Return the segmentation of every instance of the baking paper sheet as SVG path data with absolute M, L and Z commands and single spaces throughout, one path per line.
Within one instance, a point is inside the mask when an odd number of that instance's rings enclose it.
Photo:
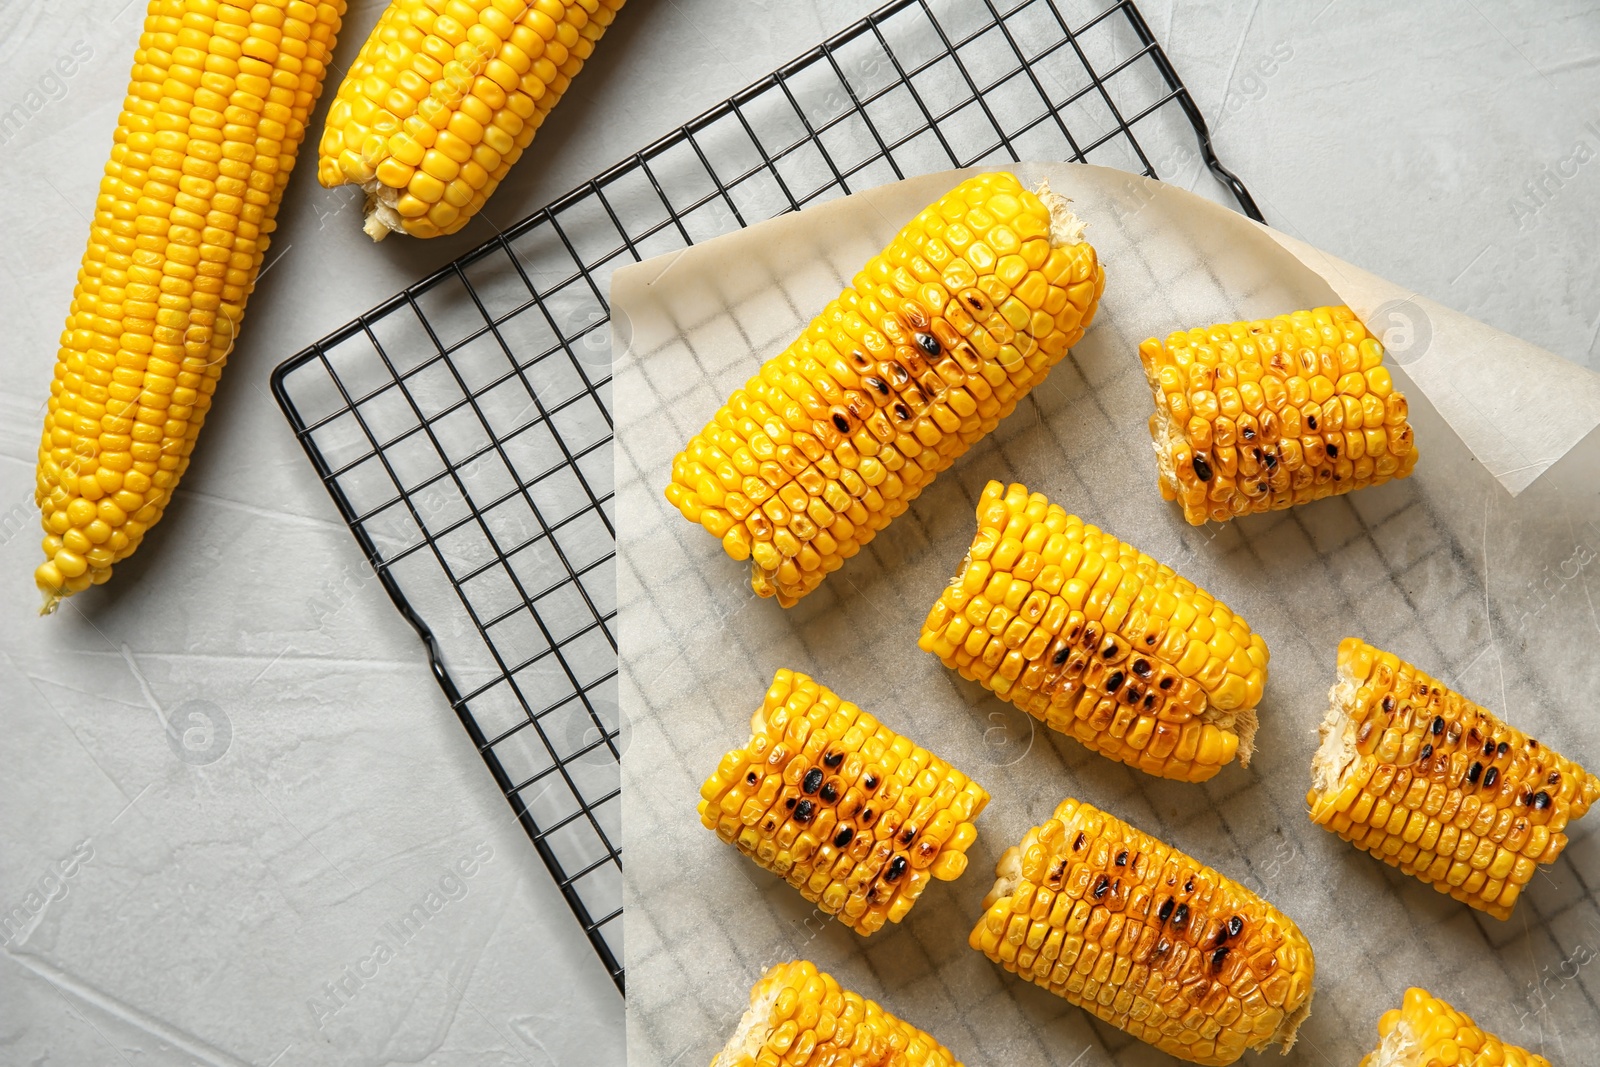
M 1352 633 L 1403 656 L 1573 758 L 1599 764 L 1600 451 L 1593 375 L 1335 262 L 1189 194 L 1116 171 L 1060 163 L 1013 167 L 1030 187 L 1042 177 L 1073 199 L 1108 272 L 1095 326 L 1007 421 L 946 472 L 876 540 L 789 612 L 750 593 L 746 570 L 662 497 L 672 456 L 764 359 L 777 352 L 898 228 L 967 173 L 932 174 L 820 206 L 617 272 L 613 287 L 622 710 L 632 736 L 623 763 L 630 1064 L 708 1063 L 736 1023 L 754 979 L 771 963 L 802 956 L 932 1032 L 968 1064 L 1164 1064 L 1171 1059 L 995 966 L 965 944 L 998 856 L 1068 794 L 1105 807 L 1263 893 L 1298 922 L 1317 951 L 1316 998 L 1288 1064 L 1351 1065 L 1376 1042 L 1376 1021 L 1413 984 L 1427 985 L 1509 1039 L 1569 1065 L 1600 1058 L 1600 812 L 1573 825 L 1566 855 L 1534 879 L 1509 923 L 1488 918 L 1387 867 L 1308 821 L 1304 798 L 1339 639 Z M 920 624 L 971 540 L 977 495 L 988 480 L 1020 481 L 1164 561 L 1229 603 L 1267 638 L 1272 655 L 1255 760 L 1199 785 L 1158 780 L 1089 752 L 954 674 L 915 646 Z M 1412 479 L 1274 514 L 1193 528 L 1159 494 L 1146 424 L 1151 403 L 1137 358 L 1138 341 L 1179 328 L 1341 302 L 1370 314 L 1391 299 L 1409 300 L 1430 340 L 1393 360 L 1396 380 L 1408 393 L 1422 458 Z M 971 773 L 994 794 L 961 880 L 931 885 L 904 923 L 862 940 L 702 828 L 694 811 L 699 785 L 725 751 L 746 741 L 749 718 L 778 666 L 805 671 Z M 1488 398 L 1439 386 L 1453 374 L 1494 384 Z

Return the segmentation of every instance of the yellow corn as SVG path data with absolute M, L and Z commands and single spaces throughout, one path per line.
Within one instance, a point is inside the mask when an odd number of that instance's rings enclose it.
M 45 562 L 35 573 L 49 613 L 63 597 L 104 581 L 160 517 L 184 471 L 270 240 L 278 204 L 319 91 L 346 4 L 295 0 L 238 4 L 204 0 L 151 0 L 61 343 L 39 453 L 36 496 L 43 518 Z
M 1474 1023 L 1472 1019 L 1422 988 L 1410 988 L 1405 994 L 1402 1007 L 1385 1012 L 1378 1024 L 1380 1042 L 1377 1048 L 1361 1060 L 1359 1067 L 1441 1067 L 1458 1064 L 1473 1067 L 1552 1067 L 1547 1059 L 1519 1047 L 1506 1044 Z
M 745 747 L 728 752 L 701 788 L 701 822 L 767 869 L 782 876 L 823 911 L 865 936 L 889 922 L 900 922 L 932 878 L 954 880 L 966 869 L 966 851 L 977 837 L 973 821 L 988 802 L 988 792 L 960 772 L 805 675 L 780 668 L 751 723 L 752 736 Z
M 1418 457 L 1404 395 L 1394 390 L 1381 345 L 1346 306 L 1300 311 L 1268 320 L 1223 324 L 1173 333 L 1164 344 L 1152 337 L 1141 344 L 1140 355 L 1156 406 L 1150 422 L 1163 498 L 1180 501 L 1190 524 L 1280 509 L 1410 475 Z
M 1253 892 L 1147 834 L 1087 804 L 1068 797 L 1045 824 L 1029 830 L 1020 846 L 1008 849 L 997 866 L 997 881 L 984 902 L 985 914 L 971 933 L 969 944 L 1000 965 L 1169 1054 L 1198 1064 L 1223 1065 L 1234 1063 L 1246 1049 L 1259 1050 L 1276 1043 L 1287 1053 L 1310 1009 L 1314 972 L 1312 947 L 1293 922 Z
M 1567 845 L 1566 826 L 1600 798 L 1600 779 L 1393 655 L 1348 637 L 1338 648 L 1337 679 L 1330 692 L 1330 708 L 1320 728 L 1321 744 L 1312 761 L 1313 786 L 1307 797 L 1312 820 L 1387 863 L 1486 913 L 1505 920 L 1539 865 L 1553 863 Z
M 713 1059 L 711 1067 L 925 1067 L 961 1067 L 952 1054 L 928 1034 L 881 1009 L 877 1004 L 839 986 L 838 982 L 808 961 L 793 961 L 771 967 L 751 990 L 751 1005 L 724 1049 Z
M 977 532 L 959 571 L 924 620 L 919 647 L 940 657 L 942 662 L 1095 751 L 1163 778 L 1206 781 L 1237 755 L 1248 766 L 1268 662 L 1267 645 L 1242 618 L 1164 565 L 1021 486 L 991 481 L 979 497 Z
M 1093 320 L 1105 274 L 1064 199 L 1043 186 L 1036 196 L 1006 172 L 968 179 L 915 217 L 786 350 L 768 360 L 674 459 L 666 497 L 688 520 L 702 524 L 735 560 L 751 560 L 753 590 L 791 607 L 902 512 L 932 479 L 998 424 L 1064 354 Z
M 358 184 L 367 195 L 366 231 L 375 241 L 399 230 L 420 238 L 457 232 L 480 210 L 582 67 L 624 0 L 395 0 L 388 6 L 339 88 L 328 115 L 319 148 L 318 179 L 324 187 Z

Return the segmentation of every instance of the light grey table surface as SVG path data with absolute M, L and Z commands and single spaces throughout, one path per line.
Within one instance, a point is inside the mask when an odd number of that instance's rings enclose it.
M 320 190 L 306 151 L 199 453 L 162 524 L 108 585 L 46 621 L 34 617 L 38 523 L 31 496 L 38 427 L 60 330 L 128 70 L 142 5 L 121 0 L 0 0 L 0 118 L 21 104 L 26 120 L 0 128 L 0 318 L 10 331 L 0 384 L 0 898 L 0 1064 L 561 1064 L 622 1062 L 622 1004 L 431 677 L 414 636 L 359 565 L 359 553 L 266 390 L 277 362 L 490 235 L 487 219 L 451 239 L 368 243 L 351 193 Z M 1271 223 L 1335 254 L 1597 370 L 1600 354 L 1600 7 L 1577 2 L 1149 3 L 1143 10 L 1213 127 L 1219 155 L 1247 182 Z M 870 2 L 635 0 L 485 213 L 501 225 L 520 217 L 869 12 Z M 348 64 L 383 4 L 353 2 L 336 58 Z M 178 757 L 160 715 L 219 728 Z M 429 918 L 403 934 L 398 923 L 420 902 Z

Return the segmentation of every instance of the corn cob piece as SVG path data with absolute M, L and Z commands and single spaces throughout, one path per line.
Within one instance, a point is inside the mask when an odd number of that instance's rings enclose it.
M 1278 1044 L 1286 1054 L 1310 1009 L 1314 971 L 1312 946 L 1293 922 L 1253 892 L 1155 838 L 1089 805 L 1068 797 L 1045 824 L 1029 830 L 1020 846 L 1008 849 L 997 866 L 997 881 L 984 901 L 985 912 L 968 942 L 995 962 L 1165 1052 L 1196 1064 L 1227 1065 L 1247 1050 Z
M 1394 390 L 1389 371 L 1382 366 L 1383 348 L 1346 306 L 1295 312 L 1266 321 L 1238 322 L 1175 332 L 1163 343 L 1151 337 L 1140 346 L 1140 356 L 1156 405 L 1150 422 L 1163 498 L 1179 501 L 1190 524 L 1281 509 L 1410 475 L 1418 457 L 1404 395 Z
M 753 590 L 790 607 L 873 538 L 941 471 L 997 425 L 1078 339 L 1093 320 L 1104 284 L 1104 272 L 1064 199 L 1042 185 L 1036 196 L 1006 172 L 971 177 L 919 214 L 784 351 L 766 362 L 674 459 L 666 495 L 688 520 L 702 524 L 736 561 L 751 560 Z
M 339 88 L 327 118 L 319 148 L 318 177 L 323 187 L 356 184 L 367 194 L 365 232 L 376 241 L 395 231 L 426 238 L 457 232 L 473 218 L 527 146 L 591 53 L 624 0 L 395 0 L 388 6 Z
M 1208 780 L 1236 756 L 1248 767 L 1268 661 L 1267 645 L 1242 618 L 1167 567 L 1019 485 L 991 481 L 984 489 L 977 508 L 978 530 L 959 571 L 924 620 L 918 647 L 938 655 L 943 663 L 1095 751 L 1158 776 L 1188 781 Z
M 49 613 L 66 596 L 109 579 L 113 565 L 131 554 L 163 511 L 184 472 L 275 226 L 275 215 L 332 51 L 345 3 L 292 0 L 237 5 L 203 0 L 151 0 L 61 342 L 40 446 L 36 490 L 44 527 L 44 562 L 34 574 Z
M 1410 988 L 1405 994 L 1402 1007 L 1385 1012 L 1378 1024 L 1380 1042 L 1377 1048 L 1361 1060 L 1359 1067 L 1440 1067 L 1457 1064 L 1473 1067 L 1551 1067 L 1550 1061 L 1525 1049 L 1507 1044 L 1478 1026 L 1468 1016 L 1421 988 Z
M 824 1065 L 831 1067 L 961 1067 L 951 1052 L 923 1031 L 883 1010 L 879 1005 L 841 987 L 837 981 L 808 961 L 793 961 L 772 966 L 751 990 L 751 1005 L 724 1049 L 712 1061 L 711 1067 L 796 1067 Z
M 1555 862 L 1567 844 L 1566 826 L 1600 798 L 1600 779 L 1398 658 L 1354 638 L 1346 638 L 1338 648 L 1337 679 L 1330 692 L 1330 708 L 1319 729 L 1321 744 L 1312 761 L 1313 785 L 1307 796 L 1312 820 L 1373 855 L 1462 902 L 1503 920 L 1509 917 L 1517 899 L 1540 865 Z
M 932 878 L 954 880 L 966 869 L 966 851 L 976 839 L 975 819 L 988 802 L 989 794 L 959 771 L 805 675 L 781 668 L 751 721 L 751 738 L 744 748 L 729 751 L 703 785 L 698 809 L 703 824 L 768 870 L 782 876 L 823 911 L 864 936 L 903 919 Z

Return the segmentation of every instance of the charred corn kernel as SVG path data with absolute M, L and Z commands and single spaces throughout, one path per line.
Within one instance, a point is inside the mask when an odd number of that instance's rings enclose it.
M 964 852 L 976 838 L 972 822 L 987 804 L 988 792 L 960 772 L 805 675 L 780 668 L 751 723 L 752 736 L 744 748 L 728 752 L 702 787 L 699 811 L 703 824 L 767 869 L 785 877 L 808 900 L 860 934 L 869 936 L 887 921 L 899 922 L 926 886 L 929 877 L 953 881 L 965 868 Z
M 732 431 L 731 445 L 758 454 L 778 441 L 776 462 L 762 474 L 780 491 L 792 485 L 812 502 L 806 514 L 821 527 L 815 505 L 847 521 L 826 526 L 838 547 L 815 568 L 773 566 L 770 558 L 752 558 L 752 588 L 789 608 L 868 542 L 912 501 L 934 477 L 998 424 L 1079 338 L 1094 318 L 1105 275 L 1064 198 L 1044 187 L 1030 193 L 1008 172 L 970 178 L 919 214 L 785 350 L 767 361 L 674 460 L 666 496 L 691 522 L 706 506 L 696 456 Z M 795 538 L 794 552 L 779 548 L 786 560 L 816 534 L 796 526 L 787 509 L 768 518 Z M 1013 295 L 997 271 L 1017 274 L 1019 261 L 1027 270 Z M 999 248 L 1016 249 L 1010 260 L 995 257 Z
M 808 961 L 792 961 L 770 967 L 751 990 L 750 1006 L 726 1046 L 712 1061 L 711 1067 L 795 1067 L 825 1065 L 832 1067 L 960 1067 L 959 1061 L 930 1035 L 883 1010 L 879 1005 L 841 987 L 836 980 Z
M 1140 346 L 1140 356 L 1156 407 L 1150 422 L 1163 498 L 1180 502 L 1187 521 L 1194 525 L 1283 508 L 1408 476 L 1418 456 L 1403 394 L 1396 392 L 1382 362 L 1383 348 L 1346 306 L 1295 312 L 1269 320 L 1230 323 L 1176 332 L 1163 342 L 1151 337 Z
M 150 0 L 61 342 L 39 450 L 35 499 L 42 512 L 47 559 L 34 574 L 49 613 L 61 598 L 108 579 L 114 564 L 130 555 L 161 515 L 186 467 L 275 227 L 275 215 L 335 42 L 345 3 L 289 0 L 240 6 L 197 0 Z
M 968 942 L 995 962 L 1170 1055 L 1199 1064 L 1230 1065 L 1247 1049 L 1259 1051 L 1275 1043 L 1287 1053 L 1310 1009 L 1314 968 L 1311 945 L 1293 922 L 1253 892 L 1155 838 L 1089 805 L 1068 797 L 1047 822 L 1028 831 L 1021 844 L 1006 851 L 998 863 L 996 884 L 982 903 L 985 911 Z
M 1600 796 L 1600 779 L 1393 655 L 1349 637 L 1340 644 L 1329 710 L 1319 729 L 1321 744 L 1312 761 L 1312 788 L 1307 797 L 1312 820 L 1387 863 L 1478 909 L 1505 920 L 1539 865 L 1555 862 L 1567 844 L 1567 823 L 1583 816 Z
M 618 0 L 392 0 L 340 86 L 328 114 L 319 147 L 318 179 L 325 188 L 354 183 L 366 193 L 366 233 L 377 241 L 395 231 L 426 238 L 457 232 L 473 218 L 531 141 L 624 2 Z
M 1414 987 L 1406 991 L 1401 1008 L 1388 1011 L 1378 1021 L 1380 1039 L 1377 1048 L 1361 1060 L 1359 1067 L 1439 1067 L 1458 1064 L 1468 1067 L 1495 1065 L 1499 1067 L 1552 1067 L 1546 1058 L 1516 1046 L 1507 1044 L 1478 1026 L 1470 1017 L 1423 989 Z
M 1267 645 L 1240 616 L 1165 566 L 1020 485 L 987 484 L 977 508 L 978 530 L 961 567 L 925 620 L 918 644 L 945 664 L 1099 753 L 1159 776 L 1189 781 L 1206 781 L 1237 756 L 1248 766 L 1268 664 Z M 996 594 L 1024 608 L 1017 616 L 982 615 Z M 985 618 L 1000 644 L 973 640 L 977 618 Z M 998 661 L 990 653 L 995 647 L 1016 657 Z M 1043 547 L 1044 556 L 1027 550 L 1029 544 Z M 984 598 L 970 595 L 983 582 Z

